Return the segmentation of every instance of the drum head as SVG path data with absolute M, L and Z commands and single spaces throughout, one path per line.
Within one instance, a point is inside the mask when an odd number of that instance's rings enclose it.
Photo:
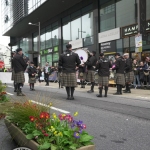
M 82 64 L 84 63 L 82 61 L 86 62 L 88 58 L 88 54 L 85 50 L 79 49 L 74 52 L 77 53 L 81 61 L 81 65 Z

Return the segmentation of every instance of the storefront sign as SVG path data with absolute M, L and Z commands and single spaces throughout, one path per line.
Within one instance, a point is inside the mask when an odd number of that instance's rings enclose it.
M 99 43 L 101 43 L 114 40 L 120 39 L 120 28 L 116 28 L 114 29 L 100 33 L 99 33 L 98 37 L 99 35 Z
M 72 49 L 80 48 L 83 47 L 83 39 L 80 39 L 73 41 L 70 42 L 68 43 L 72 45 Z
M 142 52 L 142 47 L 137 47 L 139 48 L 135 48 L 135 52 L 138 53 L 138 52 Z
M 58 52 L 58 46 L 57 46 L 55 47 L 54 48 L 54 52 Z
M 116 41 L 109 41 L 111 42 L 101 43 L 101 52 L 103 53 L 116 52 Z
M 125 27 L 122 28 L 122 36 L 126 36 L 136 34 L 138 33 L 138 25 L 136 24 L 133 25 Z M 150 20 L 146 22 L 146 29 L 147 31 L 150 30 Z
M 48 49 L 48 53 L 52 53 L 53 51 L 53 49 Z
M 137 48 L 142 47 L 142 36 L 143 35 L 139 34 L 135 36 L 135 47 Z

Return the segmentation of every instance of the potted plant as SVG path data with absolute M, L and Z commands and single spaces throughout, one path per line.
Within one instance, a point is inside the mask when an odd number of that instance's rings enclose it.
M 75 149 L 82 150 L 93 150 L 96 148 L 95 147 L 91 141 L 94 138 L 88 134 L 85 130 L 86 129 L 86 125 L 82 121 L 78 121 L 73 118 L 79 113 L 75 112 L 74 117 L 69 114 L 54 114 L 56 113 L 51 114 L 48 112 L 49 108 L 32 103 L 32 101 L 28 101 L 24 103 L 14 103 L 13 105 L 7 112 L 5 123 L 10 133 L 14 140 L 16 140 L 19 145 L 22 146 L 27 147 L 34 150 L 77 150 Z

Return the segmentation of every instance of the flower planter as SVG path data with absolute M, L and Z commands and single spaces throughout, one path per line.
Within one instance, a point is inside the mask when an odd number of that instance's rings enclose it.
M 5 124 L 12 138 L 16 141 L 19 146 L 25 147 L 29 148 L 33 150 L 38 150 L 39 143 L 38 145 L 35 141 L 26 139 L 26 135 L 16 126 L 8 120 L 7 119 L 3 120 L 5 121 Z M 93 145 L 88 145 L 90 146 L 85 146 L 78 149 L 76 150 L 95 150 L 95 146 Z

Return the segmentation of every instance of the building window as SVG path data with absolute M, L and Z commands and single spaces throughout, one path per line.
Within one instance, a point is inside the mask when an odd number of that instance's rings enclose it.
M 40 48 L 41 46 L 41 50 L 45 49 L 45 29 L 43 29 L 42 31 L 41 29 L 41 34 L 40 39 L 41 43 Z
M 22 38 L 24 39 L 20 40 L 20 47 L 22 48 L 24 55 L 28 56 L 29 47 L 29 43 L 28 38 Z
M 46 56 L 46 59 L 50 66 L 52 66 L 52 54 L 50 54 Z
M 109 30 L 115 28 L 115 2 L 116 1 L 112 0 L 111 1 L 103 5 L 101 5 L 100 14 L 100 30 L 101 32 Z
M 57 27 L 53 29 L 52 34 L 52 40 L 53 46 L 55 46 L 59 45 L 58 34 L 58 27 Z
M 81 18 L 78 18 L 78 19 L 71 21 L 71 37 L 72 41 L 75 40 L 82 38 L 81 37 L 82 32 L 81 27 Z
M 146 0 L 146 19 L 149 20 L 150 18 L 150 0 Z
M 65 44 L 70 42 L 71 41 L 71 37 L 70 26 L 70 22 L 66 23 L 62 28 L 63 28 L 63 43 Z
M 46 48 L 48 48 L 52 47 L 52 35 L 51 28 L 46 28 Z
M 33 49 L 34 51 L 38 51 L 38 38 L 37 33 L 34 33 L 33 36 Z
M 116 5 L 116 27 L 120 27 L 132 24 L 135 24 L 136 23 L 135 16 L 135 0 L 121 0 L 123 1 L 117 0 Z

